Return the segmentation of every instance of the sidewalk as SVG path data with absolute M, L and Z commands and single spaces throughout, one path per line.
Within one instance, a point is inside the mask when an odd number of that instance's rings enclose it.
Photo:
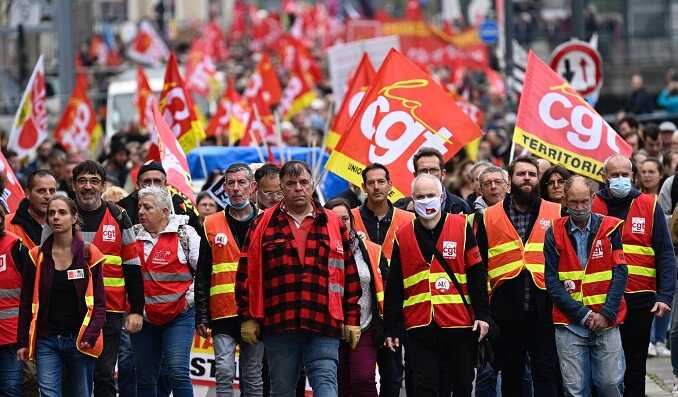
M 649 358 L 647 362 L 646 394 L 649 397 L 664 397 L 671 396 L 671 390 L 673 386 L 673 376 L 669 358 Z

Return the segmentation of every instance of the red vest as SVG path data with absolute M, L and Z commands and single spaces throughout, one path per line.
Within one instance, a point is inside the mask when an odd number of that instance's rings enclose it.
M 13 234 L 6 232 L 4 236 L 0 238 L 0 330 L 0 346 L 5 345 L 11 345 L 16 343 L 22 276 L 16 268 L 12 254 L 12 249 L 19 238 Z
M 488 277 L 491 289 L 490 294 L 505 281 L 517 277 L 525 268 L 529 271 L 536 286 L 541 289 L 545 290 L 544 273 L 544 262 L 543 245 L 546 231 L 554 220 L 560 218 L 560 205 L 542 199 L 538 215 L 531 232 L 525 244 L 522 241 L 506 213 L 502 201 L 486 209 L 484 213 L 484 221 L 486 230 L 488 246 Z
M 632 201 L 622 231 L 622 238 L 624 254 L 628 270 L 628 276 L 625 293 L 647 292 L 656 292 L 656 279 L 655 256 L 652 242 L 654 213 L 658 196 L 642 193 Z M 607 203 L 596 195 L 592 201 L 592 211 L 607 215 L 608 213 Z
M 180 262 L 177 252 L 179 245 L 178 233 L 162 233 L 150 253 L 148 258 L 144 259 L 143 241 L 137 241 L 137 247 L 142 264 L 142 270 L 144 282 L 145 310 L 147 321 L 155 325 L 161 326 L 173 320 L 187 308 L 187 302 L 185 296 L 194 281 L 188 264 Z
M 211 248 L 213 262 L 211 275 L 209 304 L 211 320 L 232 317 L 237 315 L 235 292 L 236 273 L 241 252 L 232 233 L 223 210 L 207 217 L 204 222 L 205 235 Z
M 104 255 L 103 272 L 103 279 L 106 298 L 106 305 L 107 311 L 114 312 L 126 312 L 126 306 L 125 284 L 122 267 L 122 252 L 123 248 L 122 239 L 122 230 L 107 206 L 103 219 L 92 242 Z
M 344 321 L 343 309 L 344 273 L 344 255 L 341 228 L 342 222 L 334 212 L 329 210 L 323 210 L 327 218 L 327 229 L 329 237 L 328 274 L 328 288 L 329 312 L 332 318 L 339 321 Z M 264 211 L 255 229 L 251 232 L 249 245 L 247 250 L 248 262 L 247 270 L 248 274 L 249 306 L 250 316 L 256 319 L 264 319 L 264 301 L 262 244 L 264 233 L 274 213 L 280 210 L 280 202 L 274 206 Z
M 556 249 L 559 254 L 558 271 L 559 278 L 564 284 L 573 299 L 594 311 L 599 313 L 606 300 L 612 279 L 612 270 L 615 265 L 625 263 L 622 250 L 613 250 L 609 237 L 623 221 L 614 217 L 604 216 L 594 239 L 586 268 L 582 269 L 577 254 L 566 229 L 569 217 L 564 217 L 554 221 L 553 230 Z M 572 323 L 554 304 L 552 310 L 554 323 L 565 325 Z M 626 313 L 626 305 L 623 297 L 622 297 L 615 324 L 623 323 Z
M 447 264 L 454 273 L 463 291 L 458 291 L 445 270 L 434 256 L 430 261 L 425 259 L 422 254 L 415 234 L 413 222 L 401 227 L 397 234 L 402 268 L 404 291 L 403 313 L 405 328 L 410 329 L 429 325 L 432 320 L 441 328 L 467 328 L 472 326 L 473 319 L 463 303 L 461 294 L 465 295 L 466 301 L 470 303 L 466 279 L 465 243 L 466 237 L 466 219 L 464 215 L 448 214 L 436 246 L 447 260 Z
M 382 246 L 382 253 L 390 264 L 396 234 L 399 228 L 406 224 L 410 223 L 415 217 L 413 213 L 399 209 L 394 207 L 392 218 L 389 228 L 386 233 Z M 365 226 L 362 220 L 359 207 L 356 207 L 351 210 L 353 214 L 355 222 L 355 227 L 356 231 L 362 232 L 369 241 L 369 235 Z
M 103 262 L 104 258 L 100 251 L 94 246 L 90 244 L 86 244 L 84 249 L 89 249 L 90 253 L 88 265 L 85 270 L 88 279 L 88 283 L 85 295 L 85 302 L 87 310 L 76 339 L 76 348 L 82 353 L 91 357 L 98 358 L 103 349 L 103 331 L 100 330 L 95 344 L 89 348 L 81 348 L 80 344 L 93 315 L 94 303 L 93 282 L 91 269 Z M 43 261 L 43 255 L 40 250 L 40 246 L 36 246 L 29 251 L 30 256 L 36 268 L 32 301 L 32 307 L 29 334 L 28 353 L 29 359 L 33 360 L 35 356 L 37 337 L 37 325 L 40 302 L 39 298 L 40 290 L 41 268 Z
M 20 238 L 23 244 L 29 249 L 31 249 L 36 246 L 36 243 L 31 240 L 31 239 L 25 231 L 23 227 L 17 224 L 13 224 L 12 221 L 17 212 L 6 215 L 5 220 L 5 231 L 12 233 Z
M 366 239 L 363 240 L 368 256 L 367 260 L 370 267 L 372 279 L 371 283 L 376 296 L 378 310 L 379 314 L 383 316 L 384 302 L 384 287 L 381 272 L 379 267 L 381 256 L 381 246 Z

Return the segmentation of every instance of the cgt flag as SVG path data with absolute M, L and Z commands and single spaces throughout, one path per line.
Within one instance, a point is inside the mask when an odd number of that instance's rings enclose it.
M 155 98 L 145 73 L 141 66 L 137 66 L 136 72 L 137 90 L 135 94 L 135 104 L 136 104 L 139 116 L 139 125 L 145 132 L 150 130 L 149 124 L 152 119 L 152 109 Z
M 632 149 L 586 101 L 560 76 L 530 51 L 528 58 L 528 64 L 523 87 L 513 139 L 516 144 L 525 148 L 535 155 L 582 175 L 602 182 L 602 170 L 605 159 L 614 154 L 621 154 L 631 158 Z
M 235 90 L 234 84 L 235 84 L 233 79 L 229 78 L 223 95 L 218 104 L 217 110 L 216 112 L 210 121 L 206 129 L 206 135 L 209 137 L 219 136 L 224 137 L 228 134 L 230 126 L 230 120 L 232 116 L 232 108 L 234 103 L 240 101 L 240 97 Z
M 278 109 L 284 120 L 289 120 L 297 114 L 309 106 L 316 97 L 316 95 L 312 87 L 312 83 L 308 77 L 301 69 L 300 63 L 296 62 L 293 70 L 290 76 L 286 87 L 283 92 L 280 104 Z
M 14 150 L 20 158 L 33 154 L 35 149 L 48 135 L 47 124 L 46 95 L 43 56 L 41 55 L 36 64 L 21 100 L 10 135 L 8 145 L 8 149 Z
M 165 73 L 163 89 L 160 98 L 160 111 L 171 130 L 181 145 L 182 149 L 186 153 L 198 146 L 200 141 L 205 138 L 205 133 L 197 112 L 190 95 L 180 74 L 175 54 L 171 53 Z
M 245 96 L 249 98 L 255 98 L 257 94 L 261 91 L 265 101 L 269 105 L 274 105 L 279 103 L 282 95 L 280 83 L 274 68 L 267 53 L 264 52 L 255 72 L 251 75 L 245 94 Z
M 0 205 L 6 213 L 14 213 L 17 209 L 21 201 L 25 196 L 24 192 L 12 169 L 1 151 L 0 154 L 0 178 L 2 178 L 5 186 L 4 191 L 0 191 Z
M 350 125 L 351 119 L 366 93 L 369 88 L 370 83 L 374 80 L 376 73 L 366 53 L 364 53 L 362 58 L 348 84 L 348 89 L 340 107 L 332 123 L 327 140 L 327 150 L 330 151 L 335 148 L 342 134 L 347 130 Z
M 389 199 L 395 200 L 410 194 L 413 171 L 412 157 L 420 147 L 433 147 L 440 151 L 446 160 L 458 152 L 463 146 L 481 135 L 479 127 L 463 113 L 444 89 L 433 80 L 431 76 L 395 49 L 391 49 L 354 116 L 349 127 L 342 136 L 326 165 L 329 170 L 357 186 L 362 184 L 361 172 L 368 163 L 380 163 L 389 168 L 394 189 Z
M 88 151 L 95 152 L 99 141 L 102 135 L 102 129 L 96 118 L 96 114 L 93 106 L 87 94 L 88 86 L 88 77 L 83 73 L 79 73 L 76 78 L 76 82 L 71 96 L 66 106 L 65 111 L 55 129 L 54 136 L 55 140 L 63 145 L 66 149 L 74 148 L 80 151 Z

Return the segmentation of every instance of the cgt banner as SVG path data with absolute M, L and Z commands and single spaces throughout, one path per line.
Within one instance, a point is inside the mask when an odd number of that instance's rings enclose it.
M 528 58 L 528 62 L 513 139 L 516 144 L 525 148 L 535 155 L 582 175 L 602 182 L 602 170 L 605 159 L 614 154 L 621 154 L 630 157 L 633 150 L 592 107 L 561 77 L 530 51 Z
M 458 152 L 464 145 L 481 136 L 481 129 L 463 113 L 443 88 L 432 80 L 431 76 L 395 49 L 391 49 L 379 70 L 371 87 L 360 104 L 348 128 L 340 139 L 327 164 L 327 169 L 356 185 L 362 185 L 361 172 L 369 163 L 381 163 L 390 170 L 393 189 L 390 197 L 393 201 L 410 194 L 413 171 L 412 157 L 420 147 L 431 147 L 441 151 L 446 161 Z

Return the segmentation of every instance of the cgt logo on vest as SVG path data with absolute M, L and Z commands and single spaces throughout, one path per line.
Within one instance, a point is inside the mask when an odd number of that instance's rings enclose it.
M 169 263 L 169 259 L 172 253 L 168 250 L 158 250 L 152 258 L 152 263 L 155 264 L 162 265 L 166 265 Z
M 551 220 L 547 219 L 540 219 L 539 222 L 539 224 L 542 229 L 542 230 L 546 230 L 550 227 L 552 223 Z
M 105 224 L 102 229 L 102 237 L 104 242 L 115 242 L 116 240 L 116 234 L 115 225 Z
M 594 259 L 598 259 L 603 257 L 603 250 L 602 241 L 600 240 L 596 240 L 594 246 L 593 252 L 591 258 Z
M 457 242 L 455 241 L 444 241 L 443 244 L 443 249 L 442 253 L 444 258 L 447 259 L 456 259 L 457 255 Z
M 645 229 L 646 219 L 641 217 L 633 217 L 632 219 L 631 228 L 631 232 L 635 234 L 645 234 Z
M 215 244 L 219 246 L 223 246 L 227 245 L 228 241 L 227 235 L 224 233 L 217 233 L 214 239 Z
M 446 293 L 450 288 L 450 281 L 445 278 L 440 277 L 442 278 L 438 278 L 435 282 L 435 286 L 436 290 L 442 293 Z

